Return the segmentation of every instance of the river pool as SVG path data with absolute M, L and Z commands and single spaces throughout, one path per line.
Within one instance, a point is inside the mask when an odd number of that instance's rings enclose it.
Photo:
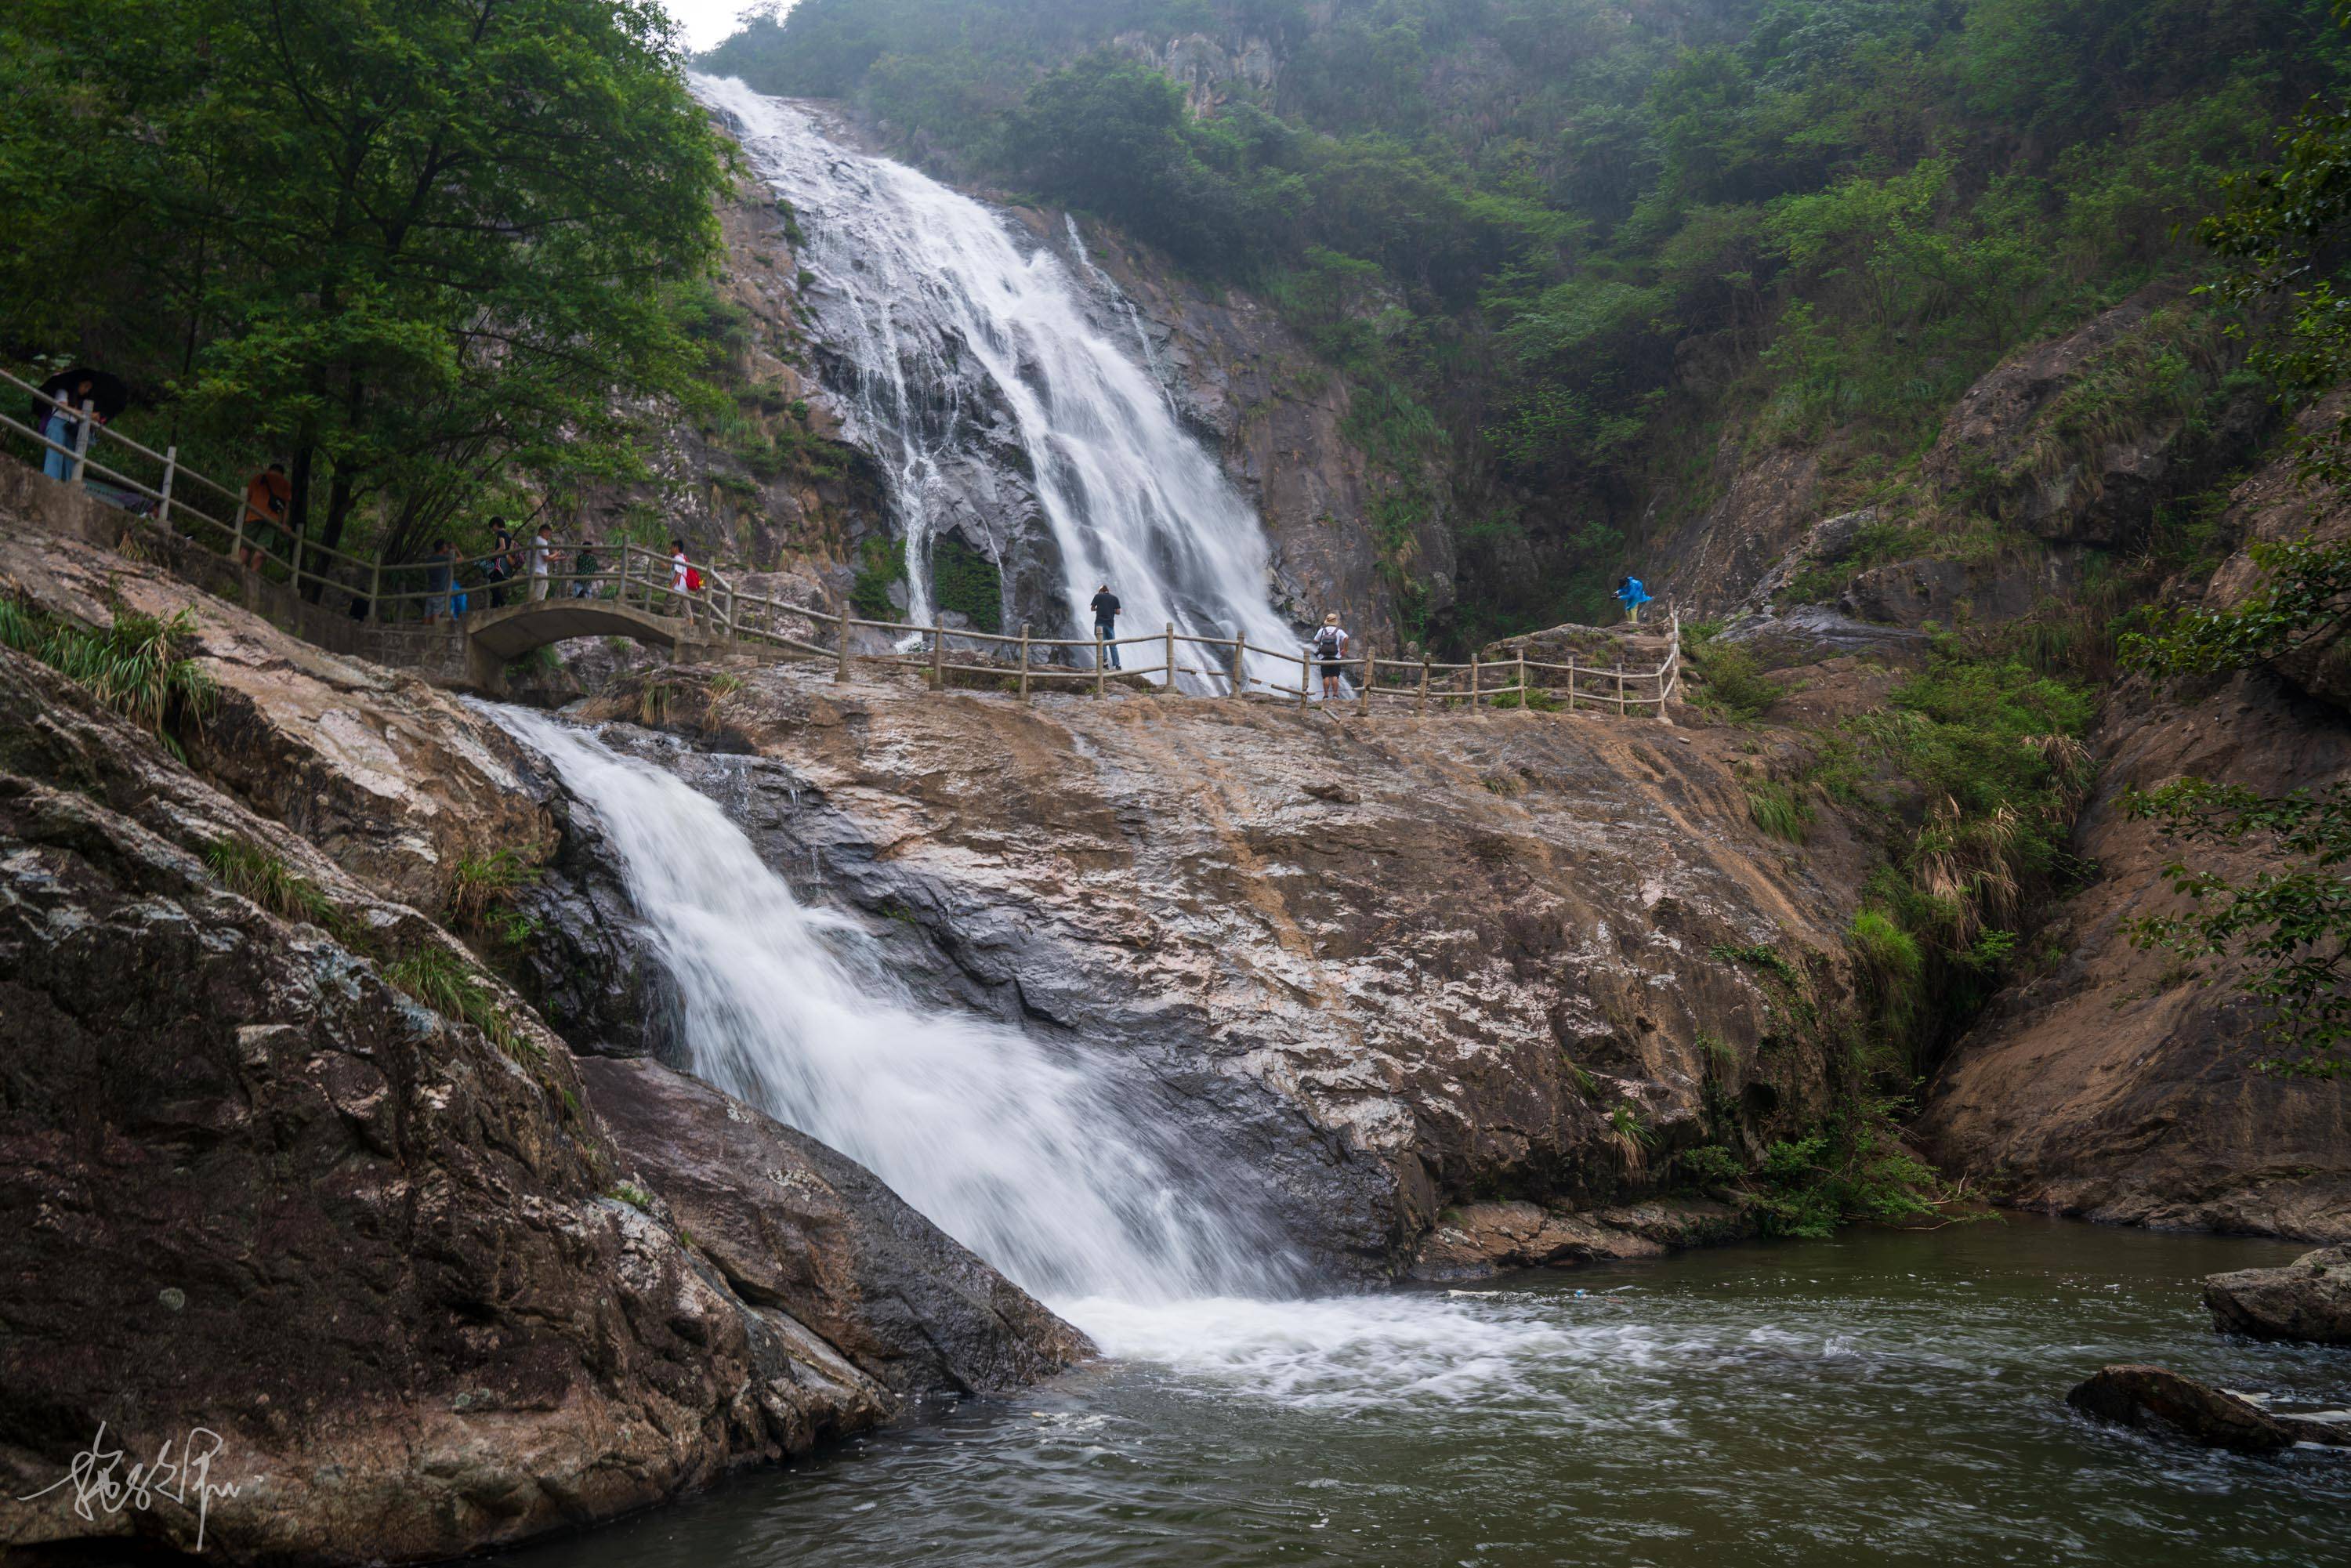
M 2071 1384 L 2108 1361 L 2149 1360 L 2233 1388 L 2351 1404 L 2351 1352 L 2257 1345 L 2215 1336 L 2196 1298 L 2205 1272 L 2282 1261 L 2304 1249 L 2282 1242 L 2153 1234 L 2013 1216 L 1928 1231 L 1855 1230 L 1834 1241 L 1751 1245 L 1443 1290 L 1274 1303 L 1216 1300 L 1151 1309 L 1102 1301 L 1060 1303 L 1116 1358 L 1010 1403 L 976 1403 L 737 1480 L 696 1500 L 517 1555 L 516 1568 L 765 1568 L 768 1565 L 1379 1563 L 1403 1565 L 1944 1563 L 2351 1563 L 2351 1457 L 2301 1451 L 2269 1461 L 2187 1449 L 2083 1420 L 2061 1403 Z

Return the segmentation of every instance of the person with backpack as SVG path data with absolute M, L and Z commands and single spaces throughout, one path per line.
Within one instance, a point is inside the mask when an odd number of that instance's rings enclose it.
M 502 607 L 506 601 L 506 584 L 512 577 L 516 564 L 514 536 L 502 517 L 494 516 L 491 519 L 492 540 L 489 553 L 484 563 L 484 576 L 489 590 L 489 603 L 492 608 Z
M 1621 580 L 1614 595 L 1626 609 L 1629 622 L 1638 624 L 1640 605 L 1650 601 L 1652 597 L 1639 579 L 1629 575 Z
M 1334 703 L 1343 697 L 1342 686 L 1348 635 L 1340 625 L 1338 614 L 1332 612 L 1326 615 L 1322 625 L 1316 632 L 1309 650 L 1321 667 L 1323 700 Z
M 293 490 L 284 463 L 274 462 L 248 479 L 244 499 L 243 546 L 240 551 L 241 565 L 258 574 L 269 551 L 283 548 L 282 524 L 287 515 Z
M 701 592 L 704 585 L 702 573 L 688 560 L 684 541 L 674 538 L 672 547 L 672 592 L 679 601 L 678 612 L 690 622 L 695 620 L 695 596 Z
M 1105 582 L 1102 584 L 1091 603 L 1096 637 L 1103 644 L 1105 667 L 1115 670 L 1123 668 L 1114 641 L 1116 620 L 1122 609 L 1121 601 Z

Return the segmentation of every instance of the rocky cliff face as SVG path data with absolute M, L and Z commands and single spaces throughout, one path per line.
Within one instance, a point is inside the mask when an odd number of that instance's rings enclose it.
M 666 725 L 727 755 L 643 747 L 723 804 L 774 864 L 811 893 L 866 911 L 906 972 L 936 995 L 1136 1065 L 1206 1166 L 1253 1177 L 1300 1247 L 1348 1270 L 1379 1274 L 1410 1265 L 1447 1207 L 1479 1197 L 1524 1197 L 1579 1215 L 1656 1188 L 1675 1149 L 1713 1139 L 1746 1149 L 1820 1113 L 1829 1094 L 1827 1052 L 1799 1020 L 1843 995 L 1834 954 L 1873 852 L 1829 821 L 1801 855 L 1748 825 L 1741 735 L 1631 719 L 1539 714 L 1349 718 L 1210 699 L 944 696 L 776 667 L 729 691 L 669 672 Z M 1444 1241 L 1446 1268 L 1522 1254 L 1525 1246 L 1493 1229 Z M 622 740 L 645 707 L 623 689 L 585 714 L 611 716 Z
M 2202 979 L 2167 951 L 2133 946 L 2127 923 L 2143 915 L 2179 912 L 2159 873 L 2179 852 L 2119 809 L 2125 792 L 2193 775 L 2272 795 L 2331 783 L 2351 774 L 2351 724 L 2345 717 L 2334 645 L 2325 643 L 2274 671 L 2156 693 L 2137 678 L 2116 688 L 2094 746 L 2104 761 L 2097 790 L 2075 833 L 2074 851 L 2097 868 L 2095 883 L 2055 912 L 2036 944 L 2046 955 L 2036 971 L 2008 990 L 1955 1051 L 1932 1087 L 1919 1131 L 1939 1157 L 2009 1201 L 2118 1221 L 2260 1231 L 2325 1239 L 2351 1237 L 2351 1087 L 2263 1072 L 2260 1014 L 2235 992 L 2241 967 L 2223 963 Z M 2233 490 L 2227 525 L 2238 538 L 2340 537 L 2342 512 L 2314 511 L 2283 455 L 2260 466 Z M 2276 866 L 2260 843 L 2195 846 L 2193 863 L 2235 881 Z M 2257 574 L 2241 553 L 2212 579 L 2207 601 L 2223 604 L 2241 598 Z
M 719 210 L 726 260 L 695 329 L 710 356 L 709 378 L 721 405 L 687 413 L 659 430 L 648 483 L 589 491 L 575 512 L 559 521 L 566 539 L 630 540 L 665 549 L 672 536 L 684 538 L 695 559 L 717 563 L 734 574 L 773 574 L 763 590 L 810 603 L 847 586 L 858 540 L 888 528 L 888 497 L 870 455 L 841 440 L 840 420 L 822 390 L 794 253 L 797 218 L 756 181 L 747 180 Z
M 231 1561 L 432 1561 L 644 1506 L 747 1462 L 802 1452 L 826 1435 L 874 1425 L 923 1396 L 1010 1387 L 1070 1364 L 1084 1342 L 841 1157 L 653 1064 L 588 1075 L 519 997 L 401 895 L 444 893 L 448 858 L 499 841 L 528 848 L 553 833 L 485 722 L 414 684 L 326 658 L 136 562 L 89 549 L 21 510 L 9 517 L 0 591 L 64 612 L 138 604 L 193 609 L 201 664 L 225 686 L 220 718 L 184 737 L 204 778 L 42 664 L 0 650 L 0 1010 L 11 1045 L 0 1074 L 0 1197 L 17 1218 L 0 1246 L 0 1480 L 20 1503 L 0 1516 L 0 1548 L 121 1536 Z M 217 1436 L 208 1493 L 82 1517 L 58 1481 L 103 1427 L 127 1467 L 201 1429 Z M 89 504 L 52 486 L 60 510 Z

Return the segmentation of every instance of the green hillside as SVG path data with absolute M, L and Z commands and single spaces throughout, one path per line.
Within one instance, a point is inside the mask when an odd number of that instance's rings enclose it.
M 2162 277 L 2204 266 L 2193 235 L 2225 172 L 2262 161 L 2278 125 L 2314 95 L 2339 92 L 2351 60 L 2322 0 L 1402 0 L 1309 6 L 1285 0 L 804 0 L 780 21 L 758 19 L 702 62 L 772 92 L 853 99 L 903 147 L 956 174 L 1099 213 L 1207 277 L 1266 293 L 1358 390 L 1353 432 L 1389 476 L 1380 532 L 1408 614 L 1416 594 L 1411 525 L 1435 508 L 1449 517 L 1464 558 L 1458 608 L 1427 630 L 1454 643 L 1596 611 L 1605 584 L 1700 504 L 1721 437 L 1821 445 L 1838 498 L 1860 501 L 1896 483 L 1960 392 L 2002 354 Z M 2200 303 L 2167 312 L 2120 395 L 2195 412 L 2233 374 L 2234 354 Z M 1153 63 L 1170 38 L 1196 34 L 1229 55 L 1255 43 L 1277 63 L 1270 86 L 1234 78 L 1200 117 Z

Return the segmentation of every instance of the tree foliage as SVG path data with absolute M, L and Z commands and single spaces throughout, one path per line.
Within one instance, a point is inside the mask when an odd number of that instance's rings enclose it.
M 2191 906 L 2184 915 L 2144 917 L 2133 925 L 2136 944 L 2170 947 L 2196 963 L 2232 954 L 2249 966 L 2241 990 L 2268 1009 L 2264 1029 L 2278 1052 L 2263 1069 L 2331 1079 L 2351 1069 L 2351 782 L 2269 799 L 2240 787 L 2183 778 L 2151 792 L 2133 792 L 2125 804 L 2131 817 L 2154 821 L 2167 841 L 2206 847 L 2255 842 L 2284 862 L 2240 883 L 2178 860 L 2167 865 L 2163 876 Z
M 2204 240 L 2234 265 L 2220 287 L 2227 297 L 2247 306 L 2283 298 L 2287 322 L 2283 338 L 2257 349 L 2258 361 L 2291 392 L 2314 392 L 2338 386 L 2351 376 L 2351 289 L 2345 288 L 2343 273 L 2351 241 L 2351 104 L 2313 102 L 2278 133 L 2275 163 L 2231 175 L 2225 183 L 2227 209 L 2203 222 Z M 2306 451 L 2305 473 L 2335 486 L 2351 483 L 2351 409 Z M 2351 28 L 2351 0 L 2336 0 L 2336 20 Z
M 17 0 L 0 23 L 11 131 L 0 157 L 0 339 L 104 358 L 244 467 L 276 451 L 293 458 L 298 513 L 322 497 L 310 533 L 332 544 L 361 508 L 382 508 L 397 548 L 514 465 L 540 477 L 629 471 L 634 455 L 624 400 L 682 392 L 700 359 L 670 309 L 670 290 L 714 265 L 725 165 L 705 116 L 685 91 L 668 19 L 651 0 Z

